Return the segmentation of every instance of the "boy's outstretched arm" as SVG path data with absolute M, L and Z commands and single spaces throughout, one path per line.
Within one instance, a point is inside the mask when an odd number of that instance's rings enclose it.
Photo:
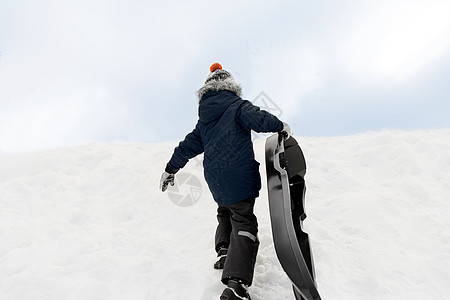
M 179 169 L 183 168 L 190 159 L 200 154 L 204 151 L 203 143 L 198 129 L 198 123 L 196 128 L 190 133 L 179 144 L 174 150 L 173 154 L 170 160 L 167 164 L 165 170 L 161 176 L 160 185 L 160 189 L 164 192 L 167 188 L 169 184 L 174 185 L 174 177 L 175 173 L 177 173 Z

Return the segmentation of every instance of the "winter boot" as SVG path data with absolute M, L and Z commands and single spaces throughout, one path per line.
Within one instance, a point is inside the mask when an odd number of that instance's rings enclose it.
M 241 281 L 239 280 L 234 279 L 230 279 L 220 298 L 220 300 L 251 300 L 250 296 L 248 293 L 248 286 Z
M 229 249 L 225 247 L 221 247 L 218 252 L 217 254 L 218 260 L 214 265 L 214 269 L 223 269 L 225 262 L 228 250 Z

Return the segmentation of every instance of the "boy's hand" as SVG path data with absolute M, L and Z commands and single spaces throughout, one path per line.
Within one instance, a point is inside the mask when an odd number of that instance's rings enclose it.
M 171 184 L 171 186 L 174 186 L 174 175 L 176 174 L 171 174 L 167 172 L 164 172 L 161 177 L 160 184 L 160 189 L 164 192 L 166 191 L 169 184 Z
M 283 130 L 282 128 L 281 134 L 283 134 L 286 140 L 289 139 L 292 134 L 291 128 L 290 127 L 287 123 L 283 122 Z

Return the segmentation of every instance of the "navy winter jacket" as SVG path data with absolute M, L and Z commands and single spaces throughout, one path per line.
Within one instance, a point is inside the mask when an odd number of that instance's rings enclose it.
M 232 204 L 251 197 L 258 197 L 261 186 L 261 180 L 259 172 L 259 163 L 255 160 L 251 135 L 251 130 L 258 132 L 280 132 L 283 128 L 283 124 L 278 118 L 254 105 L 250 102 L 242 99 L 231 91 L 223 90 L 219 91 L 210 91 L 203 95 L 199 104 L 199 119 L 194 130 L 185 137 L 176 148 L 168 164 L 168 169 L 174 172 L 185 166 L 188 160 L 204 152 L 204 175 L 215 201 L 222 205 Z

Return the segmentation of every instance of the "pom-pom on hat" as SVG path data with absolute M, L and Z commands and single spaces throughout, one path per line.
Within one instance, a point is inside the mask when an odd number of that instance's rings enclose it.
M 221 64 L 216 62 L 217 63 L 213 63 L 210 67 L 210 72 L 213 72 L 218 69 L 222 69 L 222 65 Z

